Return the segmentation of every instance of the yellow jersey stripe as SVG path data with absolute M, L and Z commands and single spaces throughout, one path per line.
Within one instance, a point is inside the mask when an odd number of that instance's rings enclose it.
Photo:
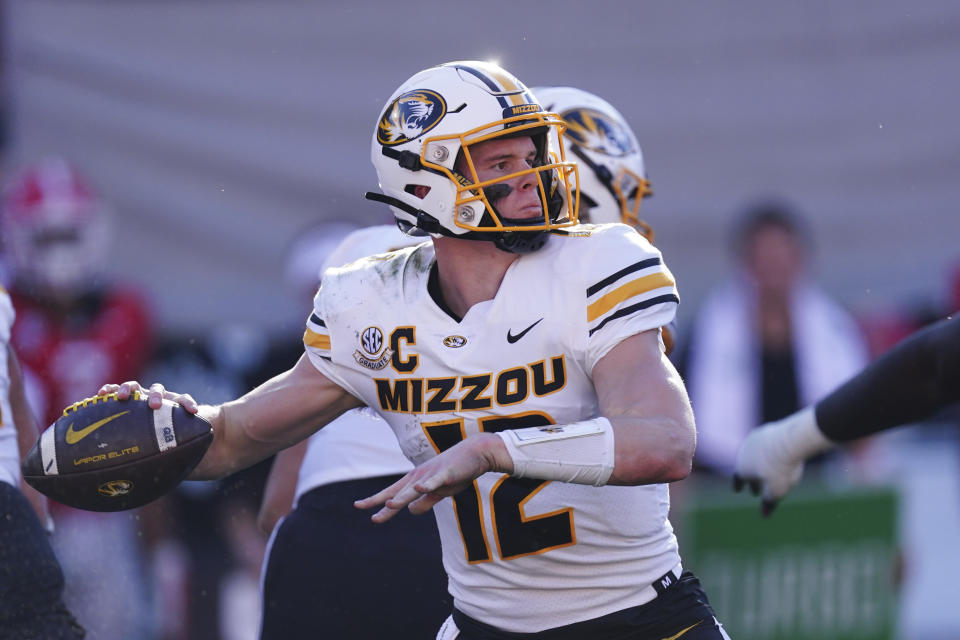
M 303 337 L 303 341 L 306 346 L 330 351 L 331 343 L 329 335 L 319 334 L 309 329 L 306 329 Z
M 609 311 L 622 302 L 632 297 L 663 287 L 672 287 L 676 284 L 669 272 L 658 272 L 634 280 L 623 285 L 601 297 L 587 307 L 588 322 L 592 322 Z

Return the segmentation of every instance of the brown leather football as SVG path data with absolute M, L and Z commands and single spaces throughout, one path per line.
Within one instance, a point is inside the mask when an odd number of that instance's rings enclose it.
M 213 439 L 212 427 L 207 420 L 189 413 L 178 404 L 165 400 L 162 407 L 156 410 L 149 408 L 144 395 L 136 394 L 125 400 L 119 400 L 115 393 L 86 399 L 68 406 L 59 418 L 43 432 L 21 465 L 24 480 L 37 490 L 55 501 L 81 509 L 93 511 L 119 511 L 141 506 L 169 492 L 184 479 L 202 458 Z

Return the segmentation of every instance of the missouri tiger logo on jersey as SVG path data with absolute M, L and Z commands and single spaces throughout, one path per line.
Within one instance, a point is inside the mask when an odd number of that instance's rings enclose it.
M 598 111 L 586 108 L 579 108 L 565 112 L 561 116 L 568 126 L 564 134 L 576 144 L 596 152 L 615 157 L 625 156 L 635 151 L 634 144 L 629 134 L 620 124 Z
M 440 94 L 430 90 L 414 90 L 402 94 L 388 106 L 378 125 L 377 139 L 382 145 L 395 146 L 416 139 L 437 125 L 446 113 L 446 102 Z
M 463 346 L 467 343 L 467 339 L 463 336 L 457 335 L 451 335 L 443 338 L 443 344 L 450 348 L 459 348 Z

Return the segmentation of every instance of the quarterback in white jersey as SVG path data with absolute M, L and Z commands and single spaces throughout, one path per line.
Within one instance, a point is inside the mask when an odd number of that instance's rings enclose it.
M 573 226 L 570 235 L 553 237 L 545 247 L 512 263 L 494 299 L 474 306 L 459 323 L 439 307 L 428 291 L 434 257 L 432 244 L 365 259 L 326 273 L 307 331 L 306 346 L 312 362 L 330 378 L 379 411 L 392 426 L 406 456 L 417 465 L 473 434 L 528 427 L 573 423 L 597 416 L 599 403 L 590 376 L 595 364 L 626 336 L 658 328 L 672 320 L 678 300 L 673 280 L 658 251 L 626 225 Z M 635 585 L 648 585 L 680 565 L 676 541 L 667 519 L 669 502 L 666 484 L 631 487 L 596 487 L 487 473 L 476 479 L 474 487 L 435 505 L 455 606 L 470 616 L 484 620 L 487 611 L 499 611 L 499 625 L 512 631 L 529 632 L 568 624 L 645 603 L 649 595 Z M 567 265 L 567 279 L 553 277 Z
M 305 437 L 346 410 L 367 404 L 389 422 L 405 456 L 417 466 L 392 485 L 355 503 L 381 524 L 403 512 L 436 512 L 455 609 L 437 637 L 463 640 L 542 639 L 726 638 L 695 576 L 681 569 L 676 540 L 667 519 L 667 484 L 690 473 L 695 442 L 693 415 L 681 379 L 665 355 L 660 329 L 674 317 L 678 298 L 672 276 L 655 248 L 627 224 L 577 226 L 577 166 L 564 156 L 561 117 L 544 110 L 524 84 L 495 64 L 462 60 L 417 73 L 393 92 L 380 115 L 370 148 L 381 191 L 367 197 L 388 204 L 402 229 L 430 234 L 431 242 L 327 271 L 305 330 L 306 355 L 292 368 L 239 399 L 216 407 L 198 406 L 191 397 L 153 385 L 147 395 L 153 407 L 167 397 L 211 420 L 216 437 L 193 477 L 216 477 L 243 467 Z M 101 388 L 125 397 L 143 387 L 130 382 Z

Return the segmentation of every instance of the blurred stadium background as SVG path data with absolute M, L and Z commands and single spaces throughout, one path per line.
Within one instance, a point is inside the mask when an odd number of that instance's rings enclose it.
M 955 309 L 953 271 L 960 262 L 960 82 L 960 4 L 946 0 L 919 3 L 896 0 L 678 3 L 557 0 L 549 3 L 326 2 L 234 0 L 6 0 L 3 17 L 4 162 L 11 166 L 52 154 L 66 156 L 89 175 L 116 212 L 117 241 L 111 259 L 113 272 L 148 292 L 161 335 L 200 340 L 217 335 L 235 359 L 262 335 L 298 335 L 306 304 L 283 285 L 287 255 L 298 234 L 318 221 L 384 222 L 388 211 L 361 198 L 377 181 L 368 157 L 371 132 L 386 98 L 401 81 L 421 68 L 453 59 L 495 59 L 531 86 L 570 84 L 602 95 L 622 111 L 638 133 L 656 194 L 643 207 L 682 292 L 681 335 L 706 291 L 728 267 L 730 226 L 747 203 L 771 195 L 793 202 L 810 223 L 816 241 L 815 274 L 831 294 L 872 328 L 898 322 L 916 325 Z M 948 417 L 925 427 L 892 435 L 863 479 L 893 493 L 890 543 L 902 553 L 903 574 L 884 630 L 846 628 L 842 637 L 960 638 L 954 576 L 960 571 L 960 467 L 954 419 Z M 729 614 L 732 637 L 838 637 L 815 627 L 793 633 Z M 720 490 L 709 480 L 692 483 L 676 503 L 681 537 L 685 512 Z M 210 382 L 201 400 L 217 401 L 244 385 Z M 853 482 L 840 470 L 826 478 L 830 491 Z M 745 529 L 766 526 L 759 518 L 743 519 Z

